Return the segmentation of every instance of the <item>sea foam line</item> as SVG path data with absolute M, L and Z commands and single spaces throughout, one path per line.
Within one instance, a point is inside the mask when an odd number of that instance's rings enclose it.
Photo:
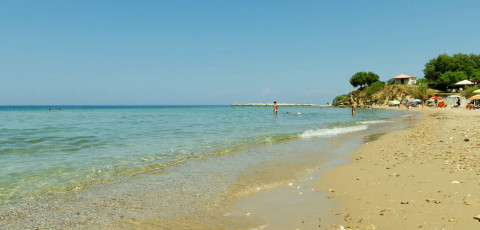
M 373 124 L 386 123 L 390 121 L 385 120 L 373 120 L 371 121 L 361 121 L 360 124 L 367 125 Z
M 339 127 L 330 129 L 326 129 L 308 130 L 301 134 L 300 135 L 301 138 L 309 138 L 327 136 L 334 136 L 347 133 L 355 132 L 367 129 L 367 125 L 356 125 L 358 126 L 344 127 Z

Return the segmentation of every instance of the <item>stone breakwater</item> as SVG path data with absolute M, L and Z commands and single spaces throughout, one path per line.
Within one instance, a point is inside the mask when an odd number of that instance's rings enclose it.
M 247 103 L 245 104 L 232 104 L 232 106 L 273 106 L 273 103 Z M 281 103 L 277 103 L 278 106 L 330 106 L 332 105 L 328 105 L 310 104 L 299 104 Z

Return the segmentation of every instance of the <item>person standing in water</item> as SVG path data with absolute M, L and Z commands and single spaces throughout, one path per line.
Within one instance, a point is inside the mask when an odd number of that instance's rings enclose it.
M 352 117 L 355 117 L 356 115 L 356 110 L 355 112 L 356 108 L 356 104 L 354 102 L 352 105 Z
M 273 106 L 273 112 L 274 114 L 278 114 L 278 106 L 276 102 L 277 101 L 274 101 Z

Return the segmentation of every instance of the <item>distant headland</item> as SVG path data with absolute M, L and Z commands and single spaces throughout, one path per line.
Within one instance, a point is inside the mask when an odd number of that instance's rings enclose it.
M 300 104 L 282 103 L 277 103 L 278 106 L 323 106 L 321 107 L 332 106 L 329 104 L 325 105 L 315 104 Z M 243 104 L 232 104 L 232 106 L 273 106 L 273 103 L 245 103 Z

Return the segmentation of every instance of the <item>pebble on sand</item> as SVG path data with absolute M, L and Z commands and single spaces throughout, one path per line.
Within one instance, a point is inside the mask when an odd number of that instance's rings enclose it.
M 433 203 L 438 204 L 442 202 L 435 200 L 437 199 L 426 199 L 426 202 L 431 203 Z
M 480 221 L 480 214 L 475 216 L 472 218 L 478 221 Z

